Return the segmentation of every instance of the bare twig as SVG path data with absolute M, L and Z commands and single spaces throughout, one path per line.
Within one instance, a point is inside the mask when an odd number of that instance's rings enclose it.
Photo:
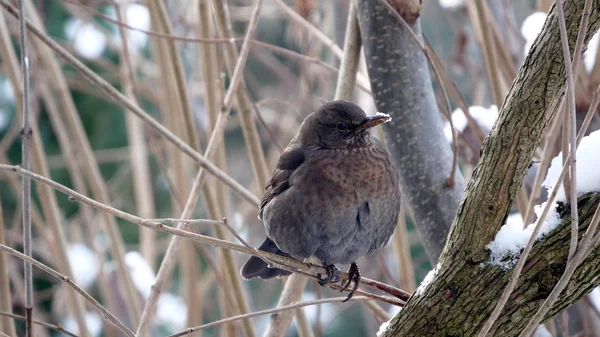
M 63 275 L 55 270 L 40 262 L 17 251 L 5 245 L 0 244 L 0 250 L 1 250 L 22 260 L 26 261 L 63 282 L 76 291 L 89 301 L 89 303 L 97 309 L 99 313 L 126 335 L 131 337 L 135 337 L 135 334 L 129 329 L 111 313 L 107 310 L 98 302 L 95 299 L 76 284 L 67 276 Z
M 62 1 L 76 6 L 92 13 L 97 17 L 120 26 L 127 29 L 140 32 L 156 38 L 167 39 L 192 43 L 215 44 L 238 44 L 243 42 L 244 38 L 209 38 L 207 37 L 197 38 L 167 34 L 149 30 L 134 27 L 120 20 L 114 19 L 80 2 L 69 0 L 62 0 Z M 302 62 L 313 63 L 330 71 L 337 72 L 337 68 L 317 58 L 305 55 L 292 50 L 261 41 L 251 39 L 250 42 L 254 48 L 260 48 L 265 49 L 277 54 Z M 365 77 L 357 83 L 358 87 L 366 93 L 371 94 L 371 90 Z
M 62 333 L 72 337 L 78 337 L 77 335 L 67 330 L 59 324 L 54 324 L 41 321 L 33 319 L 33 323 Z M 4 311 L 0 311 L 0 315 L 6 318 L 10 318 L 18 320 L 25 321 L 27 317 L 19 315 Z M 16 332 L 11 332 L 9 331 L 7 335 L 10 336 L 17 336 Z
M 131 113 L 126 114 L 127 136 L 129 144 L 129 152 L 134 182 L 133 186 L 134 190 L 135 203 L 139 214 L 146 218 L 154 217 L 154 208 L 151 199 L 146 196 L 153 195 L 148 156 L 148 146 L 145 140 L 143 123 L 131 114 Z M 124 92 L 133 101 L 137 103 L 136 94 L 136 82 L 134 72 L 134 57 L 129 50 L 129 36 L 123 27 L 119 25 L 119 33 L 121 37 L 121 45 L 122 57 L 121 68 Z M 140 250 L 142 255 L 153 269 L 155 262 L 155 247 L 154 242 L 156 232 L 144 228 L 140 228 Z M 122 20 L 125 15 L 125 7 L 115 2 L 115 10 L 118 19 Z
M 47 178 L 13 165 L 0 164 L 0 170 L 4 170 L 14 172 L 22 176 L 28 176 L 32 179 L 38 182 L 49 186 L 60 192 L 69 196 L 69 200 L 81 202 L 100 210 L 111 214 L 124 220 L 132 223 L 193 240 L 220 248 L 232 250 L 248 254 L 253 255 L 254 251 L 242 245 L 234 244 L 230 242 L 164 225 L 161 223 L 154 223 L 107 205 L 85 196 L 67 187 Z M 275 267 L 302 274 L 318 281 L 319 279 L 318 274 L 327 273 L 323 266 L 310 264 L 293 259 L 270 253 L 262 252 L 263 256 L 268 258 Z M 402 290 L 380 282 L 363 277 L 360 284 L 369 288 L 382 291 L 399 299 L 399 301 L 360 291 L 360 288 L 356 293 L 362 295 L 391 304 L 402 306 L 410 296 L 410 294 Z M 340 272 L 340 277 L 344 280 L 348 279 L 347 273 Z M 342 288 L 339 284 L 331 284 L 330 287 L 338 290 Z
M 406 224 L 406 213 L 404 208 L 401 204 L 400 213 L 396 229 L 392 237 L 393 244 L 396 257 L 397 266 L 399 274 L 399 282 L 400 286 L 410 292 L 414 291 L 416 288 L 416 283 L 414 273 L 415 268 L 411 257 L 410 244 Z
M 256 205 L 259 205 L 259 200 L 255 195 L 213 164 L 170 131 L 164 126 L 121 93 L 106 81 L 74 57 L 67 51 L 57 43 L 51 39 L 27 20 L 27 27 L 31 32 L 60 56 L 75 69 L 80 72 L 89 80 L 103 90 L 107 95 L 126 108 L 135 114 L 159 133 L 162 135 L 209 172 L 219 179 L 220 179 L 249 202 Z M 18 13 L 14 7 L 6 0 L 0 0 L 0 5 L 4 7 L 9 13 L 15 17 L 19 17 Z
M 484 5 L 482 1 L 474 0 L 481 31 L 481 41 L 487 71 L 490 83 L 494 104 L 501 108 L 505 95 L 502 89 L 501 80 L 498 71 L 499 69 L 496 58 L 496 53 L 494 49 L 493 36 L 489 24 L 490 18 L 485 14 L 487 14 L 484 10 Z
M 546 172 L 553 158 L 553 152 L 554 150 L 553 145 L 559 134 L 559 129 L 561 125 L 561 120 L 562 114 L 558 113 L 554 118 L 552 125 L 547 135 L 543 148 L 543 152 L 540 164 L 538 166 L 532 187 L 525 214 L 523 218 L 523 226 L 526 227 L 533 219 L 534 206 L 538 200 L 542 186 L 542 183 L 546 175 Z M 564 111 L 562 109 L 564 101 L 559 104 L 559 111 Z
M 174 261 L 181 237 L 173 237 L 170 242 L 164 258 L 156 277 L 155 286 L 153 287 L 143 312 L 141 321 L 137 331 L 138 334 L 145 334 L 148 328 L 155 311 L 159 295 L 166 280 L 171 273 L 175 260 Z M 242 50 L 238 59 L 232 79 L 232 82 L 225 97 L 224 110 L 228 110 L 232 103 L 234 95 L 238 88 L 246 61 L 249 48 L 248 40 L 254 35 L 262 2 L 262 0 L 258 0 L 246 35 L 246 39 L 242 46 Z M 190 216 L 197 201 L 197 196 L 203 181 L 203 174 L 204 170 L 200 169 L 196 177 L 182 215 L 182 220 Z M 206 149 L 204 158 L 210 158 L 212 151 L 219 139 L 222 133 L 218 127 L 215 127 L 208 145 Z M 238 298 L 244 294 L 241 291 L 241 287 L 236 287 L 235 292 L 238 302 L 244 302 L 244 300 Z M 248 323 L 246 326 L 246 333 L 249 337 L 253 335 L 253 327 Z M 176 228 L 181 229 L 186 228 L 186 222 L 180 222 Z M 232 259 L 229 264 L 226 262 L 227 269 L 231 275 L 232 265 Z
M 562 0 L 556 0 L 556 8 L 558 19 L 562 48 L 567 80 L 567 111 L 565 120 L 565 124 L 569 124 L 569 140 L 570 144 L 569 153 L 570 181 L 570 191 L 565 190 L 565 193 L 569 193 L 570 197 L 571 215 L 571 237 L 568 257 L 568 261 L 571 261 L 577 249 L 578 231 L 578 223 L 579 221 L 577 209 L 577 197 L 576 192 L 577 186 L 576 163 L 576 118 L 575 95 L 575 88 L 573 72 L 571 65 L 571 60 L 568 42 L 564 12 L 562 4 Z M 577 37 L 583 39 L 585 36 L 585 30 L 582 37 Z
M 0 311 L 10 314 L 12 313 L 12 304 L 9 278 L 8 277 L 8 262 L 3 253 L 0 256 Z M 6 317 L 2 317 L 0 320 L 0 327 L 11 336 L 16 336 L 16 331 L 14 322 Z M 0 201 L 0 244 L 6 244 L 4 232 L 5 225 L 2 210 L 2 204 Z
M 344 53 L 340 47 L 336 43 L 320 30 L 287 5 L 283 0 L 275 0 L 275 2 L 286 16 L 293 22 L 297 24 L 311 33 L 326 46 L 331 49 L 334 55 L 339 59 L 343 58 Z M 370 88 L 369 81 L 364 75 L 357 71 L 356 80 L 358 85 L 364 88 Z
M 186 330 L 167 336 L 170 337 L 178 337 L 193 333 L 197 331 L 239 320 L 249 318 L 260 316 L 262 315 L 278 313 L 307 306 L 336 302 L 342 302 L 346 297 L 334 297 L 336 298 L 331 298 L 300 302 L 287 305 L 271 309 L 263 310 L 227 318 L 216 321 L 199 326 L 185 329 Z M 357 296 L 356 298 L 352 297 L 351 301 L 361 301 L 368 300 L 368 298 L 363 296 Z
M 351 2 L 349 11 L 344 43 L 344 54 L 342 58 L 342 62 L 338 76 L 335 94 L 336 95 L 335 100 L 341 100 L 339 99 L 350 100 L 352 97 L 359 62 L 362 43 L 356 5 L 355 2 Z
M 27 46 L 25 20 L 25 7 L 24 0 L 19 1 L 19 16 L 20 36 L 22 83 L 23 84 L 22 97 L 23 120 L 21 132 L 22 140 L 22 165 L 26 170 L 31 170 L 31 138 L 32 134 L 30 108 L 29 60 L 27 50 Z M 31 209 L 31 181 L 28 177 L 23 177 L 22 186 L 23 192 L 22 196 L 23 210 L 23 249 L 26 256 L 31 257 L 32 253 Z M 26 319 L 26 335 L 32 337 L 33 303 L 33 288 L 32 265 L 24 260 L 25 301 Z

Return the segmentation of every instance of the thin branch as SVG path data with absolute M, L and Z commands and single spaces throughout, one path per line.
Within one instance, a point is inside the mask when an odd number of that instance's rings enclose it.
M 29 61 L 27 47 L 27 43 L 25 21 L 25 0 L 19 0 L 19 17 L 22 79 L 23 89 L 22 105 L 23 113 L 23 120 L 21 132 L 22 140 L 22 165 L 26 170 L 31 170 L 31 141 L 32 135 L 30 105 Z M 26 256 L 31 257 L 32 253 L 31 207 L 31 180 L 25 176 L 22 181 L 23 227 L 23 249 Z M 24 260 L 25 303 L 26 319 L 26 336 L 33 336 L 32 326 L 33 314 L 33 288 L 32 265 Z
M 297 24 L 311 33 L 326 46 L 331 49 L 331 50 L 336 57 L 341 60 L 343 57 L 344 53 L 340 47 L 336 43 L 320 30 L 287 5 L 283 0 L 275 0 L 275 2 L 286 16 L 293 22 Z M 357 71 L 356 80 L 359 85 L 365 88 L 369 88 L 369 81 L 364 75 Z
M 135 205 L 139 214 L 144 217 L 153 217 L 155 213 L 152 201 L 153 199 L 146 197 L 153 194 L 148 154 L 148 145 L 145 139 L 144 126 L 141 120 L 137 119 L 132 113 L 126 113 L 126 122 L 127 138 L 129 146 L 129 160 L 132 168 L 134 196 Z M 134 64 L 135 58 L 129 50 L 129 37 L 123 26 L 118 26 L 121 39 L 121 64 L 122 84 L 125 94 L 133 101 L 137 103 L 136 94 L 136 85 Z M 140 250 L 142 255 L 150 265 L 151 268 L 154 269 L 156 255 L 154 242 L 156 239 L 156 232 L 146 229 L 140 228 Z M 118 20 L 126 16 L 125 7 L 120 4 L 115 2 L 114 7 Z
M 485 14 L 483 1 L 474 0 L 477 13 L 476 18 L 478 21 L 481 31 L 481 41 L 485 62 L 494 102 L 499 107 L 501 107 L 505 94 L 502 89 L 501 80 L 498 71 L 499 67 L 496 58 L 496 52 L 494 48 L 493 38 L 491 30 L 489 26 L 491 19 Z
M 578 229 L 578 225 L 579 219 L 577 209 L 577 198 L 576 191 L 577 187 L 576 162 L 576 118 L 575 95 L 575 88 L 573 70 L 571 66 L 571 60 L 568 42 L 564 12 L 562 4 L 562 0 L 556 0 L 556 8 L 558 19 L 565 68 L 567 80 L 567 105 L 565 113 L 565 126 L 568 122 L 570 148 L 569 149 L 569 164 L 570 168 L 569 185 L 570 191 L 564 191 L 570 195 L 571 217 L 571 235 L 568 261 L 571 261 L 577 249 Z M 578 38 L 584 39 L 585 35 L 585 30 L 584 35 Z
M 106 21 L 127 29 L 140 32 L 156 38 L 167 39 L 192 43 L 215 44 L 238 44 L 243 42 L 244 38 L 197 38 L 161 33 L 149 30 L 134 27 L 120 20 L 114 19 L 82 3 L 70 0 L 61 0 L 64 2 L 75 5 L 84 10 L 92 13 L 97 17 L 101 18 Z M 337 68 L 317 58 L 305 55 L 292 50 L 261 41 L 251 39 L 250 42 L 253 47 L 265 49 L 277 54 L 302 62 L 313 63 L 333 72 L 338 72 Z M 360 89 L 369 94 L 371 94 L 367 79 L 363 78 L 356 83 Z
M 10 313 L 12 312 L 12 297 L 9 278 L 8 260 L 3 253 L 0 256 L 0 311 Z M 0 320 L 0 326 L 12 336 L 16 336 L 16 330 L 14 322 L 6 317 L 2 317 Z M 0 244 L 6 244 L 5 239 L 5 227 L 2 209 L 2 204 L 0 201 Z M 0 15 L 0 21 L 3 19 Z
M 562 114 L 558 113 L 554 118 L 544 143 L 542 157 L 538 167 L 536 173 L 529 198 L 525 214 L 523 218 L 523 227 L 527 226 L 532 221 L 534 212 L 534 206 L 538 201 L 542 187 L 542 184 L 546 176 L 546 172 L 553 158 L 554 147 L 553 146 L 559 134 L 560 134 L 559 129 L 561 125 L 561 118 Z M 559 111 L 563 111 L 562 106 L 563 108 L 564 99 L 559 105 Z
M 67 276 L 63 275 L 50 267 L 7 246 L 3 244 L 0 244 L 0 249 L 9 254 L 14 256 L 35 266 L 41 270 L 49 274 L 68 285 L 88 300 L 90 304 L 96 308 L 100 314 L 127 336 L 131 337 L 135 337 L 135 334 L 116 317 L 106 309 L 90 295 L 84 290 L 76 284 Z
M 41 321 L 33 319 L 33 323 L 62 333 L 72 337 L 79 337 L 79 336 L 67 330 L 60 324 L 54 324 Z M 26 321 L 26 317 L 24 316 L 13 314 L 14 313 L 0 311 L 0 316 L 16 319 L 17 320 Z M 17 336 L 16 333 L 10 333 L 9 331 L 8 336 Z
M 338 74 L 337 84 L 335 94 L 335 100 L 351 100 L 353 94 L 354 86 L 356 79 L 362 43 L 361 37 L 356 3 L 353 0 L 350 5 L 344 43 L 344 54 L 341 61 L 340 70 Z
M 254 251 L 242 245 L 234 244 L 230 242 L 164 225 L 165 224 L 150 222 L 144 219 L 96 201 L 52 180 L 32 172 L 23 169 L 18 166 L 0 164 L 0 170 L 4 170 L 14 172 L 22 176 L 27 176 L 40 183 L 47 185 L 68 196 L 70 201 L 78 201 L 84 203 L 102 211 L 109 213 L 126 221 L 149 228 L 194 240 L 203 243 L 211 245 L 218 248 L 229 249 L 248 254 L 253 255 Z M 275 267 L 302 274 L 316 280 L 320 280 L 317 275 L 326 273 L 326 271 L 321 265 L 308 264 L 297 260 L 265 252 L 261 252 Z M 401 300 L 399 301 L 379 296 L 357 290 L 357 293 L 381 301 L 399 306 L 403 306 L 406 300 L 410 297 L 410 293 L 383 283 L 363 277 L 360 284 L 369 288 L 382 291 Z M 340 276 L 343 281 L 348 279 L 347 273 L 340 272 Z M 338 290 L 342 288 L 339 284 L 331 284 L 330 287 Z
M 331 298 L 316 300 L 299 302 L 271 309 L 263 310 L 227 318 L 216 321 L 199 326 L 185 329 L 186 330 L 167 336 L 168 337 L 178 337 L 193 333 L 201 330 L 240 320 L 264 315 L 277 313 L 308 306 L 323 304 L 325 303 L 340 302 L 344 301 L 345 297 L 334 297 L 336 298 Z M 368 300 L 368 298 L 363 296 L 352 297 L 351 301 L 361 301 Z
M 83 75 L 90 81 L 95 84 L 110 97 L 127 109 L 135 114 L 151 127 L 163 136 L 209 172 L 229 186 L 242 197 L 249 202 L 255 205 L 259 205 L 259 200 L 255 195 L 213 164 L 203 156 L 192 148 L 146 112 L 112 86 L 105 80 L 99 76 L 72 55 L 57 43 L 51 39 L 27 20 L 27 27 L 31 32 L 60 56 L 75 69 Z M 15 8 L 6 0 L 0 0 L 0 4 L 13 16 L 18 19 L 19 15 Z

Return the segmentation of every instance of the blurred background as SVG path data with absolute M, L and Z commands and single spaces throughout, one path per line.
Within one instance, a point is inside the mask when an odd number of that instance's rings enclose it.
M 27 16 L 69 52 L 197 150 L 205 149 L 230 80 L 226 70 L 227 48 L 241 45 L 255 0 L 227 0 L 233 40 L 216 29 L 210 0 L 165 1 L 162 7 L 148 1 L 60 0 L 27 1 Z M 81 74 L 29 36 L 32 92 L 35 142 L 33 170 L 94 199 L 143 218 L 180 218 L 197 169 L 193 162 L 162 137 L 133 117 Z M 324 102 L 333 99 L 340 59 L 332 47 L 317 36 L 315 28 L 343 47 L 349 0 L 264 0 L 253 44 L 243 73 L 249 101 L 256 114 L 241 114 L 236 104 L 224 129 L 224 142 L 210 159 L 242 185 L 260 197 L 265 184 L 255 178 L 256 163 L 250 157 L 264 153 L 264 169 L 269 174 L 282 150 L 293 137 L 304 117 Z M 51 198 L 34 183 L 33 198 L 34 258 L 60 271 L 70 263 L 75 281 L 133 330 L 129 311 L 131 298 L 140 303 L 148 297 L 156 273 L 172 236 L 126 222 L 52 192 Z M 424 1 L 420 20 L 424 34 L 482 131 L 489 132 L 497 116 L 499 103 L 491 89 L 472 4 L 457 0 Z M 226 300 L 230 283 L 221 252 L 210 246 L 187 242 L 179 249 L 176 266 L 159 300 L 157 313 L 152 323 L 152 336 L 160 336 L 236 314 Z M 506 92 L 545 20 L 545 14 L 553 1 L 523 1 L 501 0 L 487 2 L 501 62 L 501 87 Z M 358 262 L 363 275 L 412 292 L 432 267 L 409 215 L 405 215 L 387 248 Z M 18 21 L 0 8 L 0 30 L 4 39 L 0 55 L 0 164 L 21 164 L 20 113 L 21 89 L 15 85 L 15 63 L 10 54 L 19 55 Z M 360 302 L 324 304 L 303 309 L 315 336 L 362 336 L 375 334 L 385 317 L 400 310 L 383 302 L 381 313 Z M 232 227 L 253 246 L 259 246 L 265 235 L 255 207 L 207 174 L 206 185 L 194 209 L 192 218 L 228 218 Z M 81 335 L 71 308 L 69 289 L 61 282 L 34 267 L 35 316 L 42 321 L 61 324 L 67 330 Z M 1 227 L 6 245 L 22 251 L 21 182 L 17 175 L 0 170 Z M 584 116 L 595 88 L 600 83 L 597 35 L 588 46 L 577 81 L 577 108 Z M 481 140 L 459 108 L 452 116 L 458 135 L 460 169 L 467 179 L 477 160 Z M 275 307 L 284 284 L 278 280 L 241 282 L 251 312 Z M 23 262 L 6 256 L 12 311 L 19 315 L 24 313 Z M 136 291 L 134 295 L 122 288 L 107 228 L 115 228 L 124 245 L 124 260 Z M 90 336 L 121 336 L 87 303 L 84 316 Z M 199 331 L 195 336 L 246 336 L 240 321 Z M 302 300 L 339 296 L 336 292 L 309 281 Z M 376 113 L 368 88 L 357 88 L 353 99 L 370 114 Z M 238 242 L 228 233 L 217 233 L 214 226 L 193 224 L 189 230 Z M 270 319 L 268 315 L 252 318 L 257 332 L 262 333 Z M 57 336 L 64 333 L 36 325 L 37 336 Z M 248 258 L 247 254 L 232 253 L 236 269 Z M 24 322 L 15 320 L 17 335 L 24 335 Z M 293 323 L 286 336 L 301 335 Z M 251 156 L 248 149 L 252 134 L 257 134 Z M 599 129 L 597 117 L 587 132 Z M 314 30 L 307 30 L 300 22 L 310 22 Z M 209 22 L 203 21 L 201 11 L 206 11 Z M 445 128 L 450 143 L 451 135 L 449 123 Z M 559 153 L 559 141 L 551 142 Z M 536 164 L 532 168 L 530 180 L 535 176 Z M 366 76 L 364 61 L 359 70 Z M 453 108 L 460 106 L 453 96 Z M 58 234 L 56 225 L 65 232 Z

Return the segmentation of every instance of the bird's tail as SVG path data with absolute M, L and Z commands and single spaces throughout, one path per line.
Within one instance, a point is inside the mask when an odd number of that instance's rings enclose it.
M 275 268 L 270 268 L 263 260 L 253 255 L 244 265 L 241 270 L 241 274 L 244 279 L 251 279 L 257 277 L 264 279 L 268 279 L 280 276 L 287 276 L 291 274 L 291 272 Z M 259 248 L 259 250 L 287 257 L 290 257 L 290 255 L 280 250 L 274 242 L 271 239 L 267 238 L 266 239 Z

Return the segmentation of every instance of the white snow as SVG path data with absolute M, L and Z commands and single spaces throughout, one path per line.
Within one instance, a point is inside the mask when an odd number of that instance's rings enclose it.
M 390 316 L 396 316 L 403 308 L 404 307 L 395 306 L 397 305 L 392 305 L 387 311 Z
M 444 8 L 451 9 L 455 9 L 464 7 L 465 3 L 465 1 L 463 0 L 440 0 L 440 5 Z
M 3 109 L 0 109 L 0 132 L 4 131 L 7 127 L 9 123 L 9 113 Z
M 534 41 L 542 29 L 547 16 L 546 12 L 534 12 L 525 19 L 522 24 L 521 29 L 521 35 L 525 38 L 524 55 L 527 55 Z
M 389 320 L 381 324 L 378 331 L 376 335 L 378 337 L 383 336 L 388 330 L 390 326 L 391 321 L 392 319 Z
M 520 214 L 508 216 L 505 226 L 501 227 L 494 240 L 487 247 L 491 252 L 490 263 L 498 265 L 505 269 L 511 268 L 517 261 L 521 251 L 525 246 L 532 234 L 535 224 L 530 224 L 524 230 Z M 600 190 L 600 157 L 598 153 L 600 146 L 600 131 L 596 131 L 583 138 L 577 150 L 577 195 Z M 564 188 L 561 184 L 554 203 L 549 210 L 548 214 L 536 239 L 540 239 L 546 234 L 558 226 L 561 221 L 556 209 L 557 201 L 566 202 Z M 545 180 L 542 184 L 549 192 L 556 183 L 562 169 L 562 152 L 553 159 Z M 535 214 L 539 217 L 547 202 L 534 207 Z
M 147 7 L 137 4 L 131 4 L 127 6 L 126 15 L 127 24 L 137 29 L 145 30 L 149 30 L 150 26 L 150 15 Z M 139 31 L 129 30 L 128 42 L 129 40 L 137 49 L 141 48 L 145 46 L 147 42 L 148 38 L 147 34 Z
M 67 254 L 74 276 L 75 282 L 84 289 L 89 289 L 94 284 L 99 272 L 99 262 L 95 253 L 83 243 L 76 243 L 68 245 L 67 249 Z
M 165 293 L 159 296 L 157 311 L 157 317 L 159 322 L 166 325 L 171 331 L 177 331 L 182 330 L 186 327 L 187 319 L 187 307 L 185 301 L 180 297 L 169 293 Z
M 164 293 L 159 296 L 157 315 L 158 323 L 164 324 L 170 329 L 174 331 L 185 328 L 187 315 L 187 307 L 184 300 L 180 297 L 169 293 Z M 146 299 L 150 296 L 151 288 L 155 281 L 156 276 L 151 267 L 140 253 L 136 251 L 131 251 L 126 254 L 125 261 L 130 270 L 133 282 L 135 287 L 142 295 Z
M 592 304 L 596 309 L 596 310 L 600 311 L 600 288 L 596 288 L 589 294 L 589 298 Z
M 498 109 L 496 105 L 491 105 L 489 109 L 481 106 L 473 106 L 469 107 L 469 112 L 475 120 L 485 131 L 489 132 L 492 128 L 498 116 Z M 463 132 L 469 123 L 461 108 L 456 108 L 452 114 L 452 121 L 457 132 Z M 450 123 L 446 120 L 444 131 L 446 137 L 450 142 L 452 139 L 451 128 Z
M 540 324 L 536 330 L 534 336 L 535 337 L 552 337 L 552 335 L 543 324 Z
M 595 62 L 596 56 L 600 42 L 600 33 L 597 32 L 592 38 L 589 43 L 587 49 L 584 54 L 583 56 L 583 60 L 585 65 L 586 70 L 589 72 L 593 69 Z
M 65 25 L 65 30 L 67 37 L 71 40 L 76 51 L 85 58 L 92 59 L 99 58 L 103 54 L 107 44 L 107 39 L 104 33 L 97 29 L 93 24 L 85 22 L 77 18 L 69 18 Z
M 142 295 L 146 299 L 149 297 L 151 290 L 153 284 L 156 276 L 147 262 L 139 252 L 135 251 L 130 251 L 125 256 L 125 262 L 129 268 L 131 273 L 132 280 L 136 288 Z
M 416 290 L 416 293 L 419 294 L 423 292 L 427 287 L 434 279 L 437 273 L 437 268 L 438 270 L 437 264 L 434 269 L 430 270 L 419 286 Z
M 494 240 L 486 247 L 491 251 L 490 260 L 490 264 L 498 265 L 506 270 L 512 268 L 518 260 L 521 251 L 526 245 L 534 230 L 535 224 L 530 224 L 524 230 L 521 214 L 512 214 L 507 219 L 505 225 L 501 227 Z M 541 238 L 547 233 L 554 229 L 561 221 L 556 209 L 556 204 L 551 207 L 543 224 L 537 236 L 537 240 Z M 541 204 L 534 207 L 535 212 L 539 218 L 546 203 Z
M 524 55 L 527 55 L 535 39 L 541 31 L 547 16 L 546 12 L 535 12 L 527 17 L 523 22 L 521 28 L 521 35 L 525 38 Z M 590 41 L 587 49 L 583 56 L 583 60 L 585 67 L 588 72 L 594 67 L 595 60 L 600 40 L 600 33 L 596 33 Z
M 96 337 L 101 335 L 103 328 L 102 320 L 99 315 L 95 312 L 86 312 L 85 317 L 86 323 L 88 330 L 92 336 Z M 79 336 L 79 329 L 77 324 L 73 317 L 70 314 L 62 323 L 65 329 Z
M 10 102 L 14 102 L 15 98 L 13 89 L 12 84 L 9 79 L 3 78 L 5 79 L 0 80 L 0 97 Z
M 576 160 L 577 172 L 577 186 L 576 193 L 579 195 L 589 192 L 596 191 L 600 191 L 600 151 L 600 131 L 595 131 L 588 136 L 584 137 L 577 149 L 577 156 Z M 562 151 L 558 156 L 553 159 L 545 180 L 542 185 L 549 190 L 554 186 L 562 169 Z M 566 199 L 564 188 L 561 184 L 555 200 L 564 202 Z

